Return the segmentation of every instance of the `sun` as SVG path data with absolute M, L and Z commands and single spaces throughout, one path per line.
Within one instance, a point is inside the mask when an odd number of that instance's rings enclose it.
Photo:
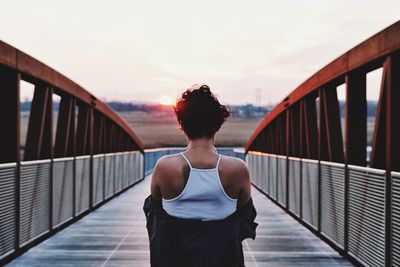
M 173 97 L 172 97 L 168 95 L 162 95 L 161 97 L 160 95 L 159 101 L 161 105 L 167 106 L 171 106 L 174 104 L 174 100 Z

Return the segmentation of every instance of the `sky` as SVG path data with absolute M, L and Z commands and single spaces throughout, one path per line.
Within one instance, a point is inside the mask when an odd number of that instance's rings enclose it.
M 101 99 L 122 101 L 159 102 L 161 97 L 170 97 L 174 99 L 182 92 L 194 84 L 207 84 L 224 104 L 256 103 L 256 90 L 260 91 L 262 105 L 278 102 L 310 76 L 328 63 L 356 45 L 400 19 L 400 0 L 369 1 L 363 0 L 288 0 L 284 1 L 258 0 L 203 0 L 133 1 L 72 0 L 66 1 L 42 0 L 29 1 L 15 0 L 2 0 L 2 14 L 0 18 L 0 39 L 40 60 L 70 78 Z M 368 93 L 368 99 L 377 99 L 380 73 L 370 74 L 371 88 Z M 22 97 L 28 96 L 30 90 L 22 91 Z

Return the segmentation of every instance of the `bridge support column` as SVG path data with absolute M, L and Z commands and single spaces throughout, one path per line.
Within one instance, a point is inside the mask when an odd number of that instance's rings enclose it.
M 345 76 L 346 90 L 345 117 L 345 168 L 344 203 L 344 250 L 347 255 L 348 251 L 349 219 L 349 177 L 348 164 L 361 166 L 365 166 L 367 156 L 366 152 L 367 144 L 367 111 L 366 88 L 366 73 L 359 71 L 354 71 Z
M 19 252 L 20 214 L 20 135 L 20 74 L 15 71 L 4 67 L 0 67 L 0 90 L 2 94 L 0 98 L 0 120 L 3 127 L 2 134 L 0 140 L 1 153 L 0 154 L 0 163 L 16 162 L 17 166 L 15 176 L 15 196 L 14 200 L 15 206 L 15 241 L 14 248 L 17 255 Z
M 14 162 L 18 162 L 20 158 L 20 75 L 16 71 L 1 67 L 0 70 L 0 89 L 1 93 L 0 102 L 0 119 L 2 127 L 2 131 L 0 141 L 0 146 L 2 151 L 0 154 L 0 163 Z
M 366 88 L 366 74 L 362 72 L 353 72 L 345 76 L 346 88 L 345 120 L 345 160 L 347 164 L 362 166 L 365 166 L 367 157 L 366 153 L 367 141 L 367 111 Z

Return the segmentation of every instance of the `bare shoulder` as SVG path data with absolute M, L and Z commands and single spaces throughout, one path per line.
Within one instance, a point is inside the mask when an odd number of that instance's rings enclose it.
M 179 157 L 176 155 L 167 155 L 160 158 L 156 163 L 153 172 L 151 182 L 151 194 L 155 199 L 160 200 L 164 195 L 168 196 L 171 190 L 172 193 L 174 191 L 170 188 L 175 188 L 174 184 L 176 183 L 176 177 L 180 176 L 179 172 L 180 168 L 178 167 L 182 164 L 179 160 Z
M 175 155 L 167 155 L 163 156 L 159 159 L 158 160 L 155 165 L 154 172 L 156 175 L 163 174 L 163 176 L 169 176 L 169 174 L 174 174 L 178 170 L 177 166 L 182 163 L 181 162 L 179 156 L 174 154 Z
M 227 156 L 224 156 L 221 162 L 220 175 L 225 191 L 232 197 L 238 199 L 238 207 L 242 206 L 246 204 L 250 198 L 251 194 L 250 177 L 248 168 L 245 162 L 241 159 Z
M 236 179 L 244 180 L 248 180 L 249 178 L 249 171 L 247 166 L 245 162 L 242 160 L 238 158 L 227 156 L 223 156 L 222 161 L 221 161 L 223 165 L 222 171 L 227 174 L 227 175 Z
M 239 158 L 228 156 L 224 156 L 226 155 L 222 156 L 222 159 L 224 163 L 224 167 L 228 169 L 228 170 L 235 171 L 241 170 L 244 171 L 248 170 L 247 166 L 245 162 Z

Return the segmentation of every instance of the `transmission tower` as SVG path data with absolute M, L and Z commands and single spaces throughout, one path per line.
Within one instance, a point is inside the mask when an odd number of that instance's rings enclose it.
M 255 104 L 259 109 L 261 106 L 262 91 L 261 88 L 256 88 L 255 91 Z

